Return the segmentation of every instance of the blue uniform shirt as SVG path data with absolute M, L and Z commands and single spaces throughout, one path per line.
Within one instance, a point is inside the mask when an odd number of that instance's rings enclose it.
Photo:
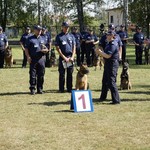
M 43 54 L 44 53 L 40 52 L 42 48 L 43 43 L 45 46 L 45 41 L 43 37 L 41 36 L 37 37 L 36 35 L 33 35 L 29 37 L 25 45 L 25 48 L 27 48 L 31 57 L 31 58 L 35 58 L 36 59 L 37 54 L 38 56 L 42 56 Z
M 76 47 L 79 48 L 80 48 L 80 44 L 81 38 L 82 38 L 80 33 L 78 33 L 72 32 L 73 36 L 74 35 L 76 43 Z
M 127 38 L 128 38 L 128 35 L 126 31 L 121 31 L 121 29 L 118 33 L 118 35 L 119 35 L 121 40 L 123 44 L 127 42 L 128 41 L 122 39 Z
M 3 33 L 1 33 L 0 36 L 0 48 L 3 49 L 4 49 L 4 47 L 6 43 L 7 41 L 8 43 L 7 36 Z
M 88 32 L 84 31 L 82 32 L 81 33 L 81 37 L 82 41 L 85 41 L 88 34 Z
M 135 33 L 133 37 L 133 41 L 140 45 L 144 43 L 144 37 L 143 33 L 137 33 L 139 32 Z
M 107 35 L 105 35 L 107 34 L 103 35 L 99 42 L 99 46 L 103 46 L 102 47 L 104 50 L 108 42 L 107 41 Z M 122 47 L 122 42 L 119 35 L 117 33 L 115 36 L 114 42 L 115 40 L 118 44 L 118 49 L 121 45 Z
M 104 50 L 105 48 L 107 43 L 107 39 L 106 34 L 104 34 L 99 41 L 99 46 L 101 46 Z
M 86 41 L 89 41 L 93 40 L 94 42 L 98 41 L 98 39 L 96 35 L 94 33 L 93 35 L 89 34 L 86 36 Z M 86 43 L 89 48 L 94 48 L 95 46 L 92 42 L 90 43 Z
M 21 41 L 24 47 L 28 38 L 29 37 L 33 35 L 34 34 L 29 33 L 31 34 L 25 33 L 21 36 L 20 43 Z
M 41 34 L 41 35 L 45 41 L 45 45 L 48 49 L 50 47 L 49 43 L 51 42 L 51 36 L 46 32 L 45 34 Z
M 106 45 L 104 52 L 109 55 L 113 55 L 108 59 L 104 59 L 107 61 L 108 60 L 118 60 L 119 58 L 118 45 L 118 44 L 115 40 L 110 42 Z
M 62 32 L 56 36 L 55 45 L 55 46 L 59 46 L 59 48 L 60 48 L 62 53 L 67 57 L 72 56 L 72 51 L 74 46 L 76 45 L 74 36 L 73 35 L 69 33 L 66 34 Z

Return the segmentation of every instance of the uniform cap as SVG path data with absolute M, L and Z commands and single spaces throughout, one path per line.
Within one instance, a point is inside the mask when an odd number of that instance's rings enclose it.
M 0 30 L 2 30 L 3 29 L 0 25 Z
M 46 30 L 48 28 L 46 26 L 42 26 L 42 30 Z
M 77 27 L 74 27 L 71 29 L 76 30 L 77 30 Z
M 126 27 L 124 25 L 120 25 L 121 29 L 122 28 Z
M 116 27 L 112 24 L 111 24 L 107 27 L 110 29 L 114 30 L 115 28 Z
M 42 27 L 39 25 L 35 25 L 34 28 L 36 30 L 42 30 Z
M 30 27 L 26 27 L 26 30 L 30 30 Z
M 116 35 L 116 32 L 112 31 L 109 31 L 105 34 L 108 35 Z
M 64 22 L 63 21 L 62 26 L 67 27 L 69 27 L 69 23 L 68 22 Z
M 141 30 L 142 28 L 138 26 L 137 25 L 136 29 Z

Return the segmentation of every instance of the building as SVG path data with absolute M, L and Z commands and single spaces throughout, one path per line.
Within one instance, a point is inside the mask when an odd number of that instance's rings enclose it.
M 118 8 L 120 7 L 116 8 L 108 9 L 106 11 L 108 15 L 108 24 L 114 24 L 116 26 L 123 24 L 125 24 L 124 17 L 124 11 L 123 7 Z

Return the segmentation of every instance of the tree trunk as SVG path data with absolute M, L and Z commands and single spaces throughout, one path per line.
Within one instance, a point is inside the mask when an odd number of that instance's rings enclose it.
M 83 7 L 83 1 L 81 0 L 76 0 L 77 6 L 78 19 L 80 30 L 81 33 L 84 29 L 84 20 Z

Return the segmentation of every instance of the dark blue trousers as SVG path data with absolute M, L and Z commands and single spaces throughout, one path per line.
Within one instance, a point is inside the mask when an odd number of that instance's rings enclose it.
M 142 60 L 143 48 L 144 48 L 143 45 L 139 45 L 141 46 L 135 46 L 135 49 L 136 61 L 137 66 L 138 64 L 141 65 L 142 64 Z
M 120 101 L 120 99 L 117 86 L 116 83 L 117 72 L 118 70 L 119 65 L 118 60 L 114 60 L 107 62 L 107 61 L 105 62 L 104 69 L 103 77 L 102 82 L 102 89 L 100 98 L 101 100 L 105 100 L 107 97 L 108 90 L 110 89 L 111 92 L 112 102 L 117 103 L 121 102 Z
M 73 66 L 71 66 L 68 68 L 64 69 L 62 62 L 62 60 L 59 60 L 59 69 L 58 67 L 59 75 L 59 91 L 64 92 L 65 78 L 65 71 L 66 73 L 66 87 L 68 92 L 71 92 L 73 84 L 72 86 L 73 79 L 73 76 L 72 76 L 74 68 L 73 70 Z
M 32 60 L 31 64 L 30 65 L 30 72 L 29 70 L 30 78 L 30 82 L 29 80 L 30 86 L 30 90 L 35 89 L 36 89 L 37 86 L 37 90 L 42 90 L 43 88 L 44 79 L 45 69 L 45 57 L 40 58 L 42 59 L 36 60 Z

